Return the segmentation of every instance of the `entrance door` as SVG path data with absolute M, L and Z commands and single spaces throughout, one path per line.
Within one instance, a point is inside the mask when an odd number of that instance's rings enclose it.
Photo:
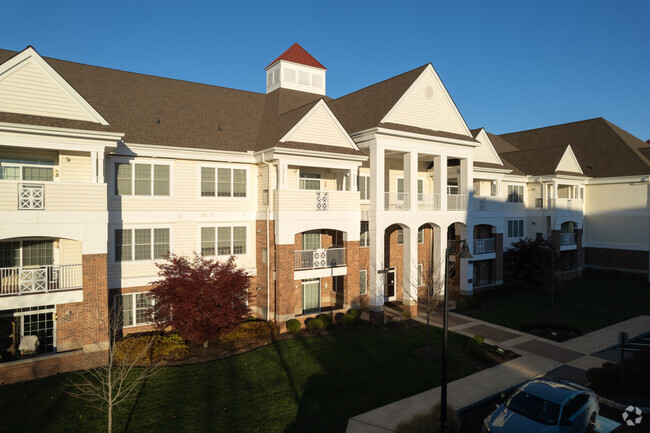
M 389 268 L 387 273 L 386 276 L 387 279 L 386 284 L 386 292 L 385 296 L 387 299 L 395 296 L 395 268 L 393 267 L 394 268 Z
M 311 312 L 320 311 L 320 279 L 313 280 L 307 280 L 303 281 L 302 285 L 303 291 L 303 313 L 309 313 Z

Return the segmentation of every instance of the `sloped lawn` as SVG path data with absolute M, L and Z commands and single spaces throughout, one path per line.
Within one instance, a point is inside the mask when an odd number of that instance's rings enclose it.
M 643 314 L 650 315 L 650 283 L 644 281 L 598 276 L 590 276 L 565 282 L 555 293 L 555 299 L 552 304 L 550 292 L 540 289 L 518 290 L 505 291 L 498 289 L 492 293 L 488 292 L 478 296 L 478 308 L 470 308 L 459 313 L 464 314 L 514 329 L 524 330 L 538 323 L 538 328 L 548 325 L 575 331 L 575 335 L 581 335 Z
M 114 420 L 113 432 L 344 432 L 349 417 L 440 385 L 440 358 L 422 358 L 413 352 L 424 344 L 424 326 L 415 326 L 405 329 L 399 326 L 374 327 L 365 324 L 354 330 L 327 336 L 286 340 L 237 356 L 201 364 L 162 368 L 144 385 L 135 401 L 123 407 Z M 59 375 L 50 378 L 0 387 L 0 432 L 90 432 L 105 431 L 104 418 L 63 392 L 70 375 Z M 450 381 L 486 367 L 472 359 L 463 347 L 466 338 L 450 333 Z M 433 346 L 441 346 L 441 330 L 432 328 Z

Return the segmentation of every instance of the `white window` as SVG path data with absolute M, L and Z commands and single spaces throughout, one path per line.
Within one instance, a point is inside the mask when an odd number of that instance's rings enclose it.
M 302 233 L 302 250 L 313 250 L 321 248 L 321 235 L 320 231 L 316 230 Z
M 246 226 L 235 226 L 233 227 L 227 226 L 225 227 L 201 227 L 201 254 L 204 256 L 215 256 L 215 251 L 217 256 L 244 255 L 247 249 L 246 242 Z
M 424 227 L 420 227 L 418 230 L 418 244 L 423 244 L 424 242 Z
M 12 180 L 35 181 L 39 182 L 48 181 L 53 181 L 54 175 L 54 162 L 50 160 L 26 159 L 0 159 L 0 180 Z
M 507 201 L 511 203 L 523 203 L 524 199 L 524 187 L 520 185 L 508 185 L 508 197 Z
M 397 178 L 396 181 L 397 182 L 396 187 L 398 195 L 398 200 L 400 196 L 401 198 L 404 191 L 404 179 L 402 178 Z
M 422 286 L 423 268 L 423 264 L 418 264 L 417 267 L 417 287 Z
M 143 196 L 170 196 L 170 166 L 166 165 L 146 163 L 115 163 L 115 195 L 126 196 L 130 195 Z
M 134 261 L 139 261 L 161 259 L 170 251 L 170 228 L 143 228 L 141 229 L 119 229 L 115 230 L 115 262 Z
M 358 187 L 360 194 L 360 200 L 370 200 L 370 181 L 369 176 L 365 175 L 359 175 L 358 180 Z
M 367 270 L 360 270 L 359 274 L 360 276 L 360 295 L 366 295 L 367 293 Z
M 370 245 L 369 226 L 369 222 L 367 221 L 361 221 L 360 234 L 360 247 L 369 247 Z
M 299 189 L 304 190 L 321 190 L 321 175 L 317 173 L 303 173 L 301 170 L 300 174 L 299 185 Z
M 125 327 L 145 325 L 153 323 L 152 313 L 151 308 L 153 304 L 150 294 L 146 292 L 134 293 L 130 294 L 116 295 L 115 300 L 121 313 L 122 326 Z
M 247 171 L 244 169 L 218 168 L 210 167 L 201 167 L 201 188 L 200 195 L 203 197 L 247 197 Z
M 404 235 L 403 228 L 401 227 L 399 227 L 397 231 L 397 244 L 399 245 L 403 245 L 404 243 Z
M 508 220 L 508 238 L 524 238 L 524 220 Z

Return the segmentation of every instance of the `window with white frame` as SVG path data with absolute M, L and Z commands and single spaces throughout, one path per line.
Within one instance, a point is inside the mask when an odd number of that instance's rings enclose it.
M 0 180 L 12 180 L 35 181 L 39 182 L 46 181 L 53 181 L 54 175 L 54 162 L 51 160 L 27 159 L 4 159 L 0 158 Z
M 521 185 L 508 185 L 508 197 L 507 201 L 510 203 L 523 203 L 524 199 L 524 187 Z
M 115 170 L 115 195 L 126 196 L 130 195 L 141 196 L 170 196 L 170 165 L 147 163 L 118 163 L 114 164 Z
M 422 226 L 418 228 L 418 244 L 423 244 L 424 242 L 424 227 Z
M 302 250 L 313 250 L 321 248 L 321 232 L 318 230 L 313 230 L 315 231 L 303 232 L 301 238 Z
M 418 197 L 418 201 L 422 202 L 424 200 L 424 196 L 423 192 L 424 188 L 424 180 L 422 179 L 417 179 L 417 187 Z
M 115 229 L 115 262 L 136 261 L 140 261 L 162 259 L 170 250 L 170 228 L 139 228 L 135 229 Z
M 359 274 L 360 276 L 360 286 L 359 284 L 360 290 L 360 295 L 366 295 L 367 293 L 367 270 L 360 270 Z
M 508 238 L 524 238 L 524 220 L 508 220 Z
M 360 247 L 369 247 L 370 245 L 369 226 L 369 222 L 367 221 L 361 221 L 360 226 Z
M 317 173 L 306 173 L 301 171 L 299 181 L 299 190 L 321 190 L 321 174 Z
M 151 308 L 153 304 L 152 298 L 148 292 L 142 292 L 138 293 L 116 295 L 115 300 L 118 305 L 117 310 L 121 316 L 122 327 L 127 327 L 145 325 L 153 323 L 153 320 Z
M 404 232 L 402 227 L 399 227 L 397 231 L 397 244 L 399 245 L 403 245 L 404 243 Z
M 209 167 L 201 167 L 201 187 L 200 196 L 205 197 L 247 197 L 247 173 L 246 169 L 221 168 Z
M 422 286 L 423 270 L 423 263 L 422 265 L 421 263 L 417 265 L 417 287 Z
M 358 178 L 358 189 L 360 193 L 360 200 L 370 200 L 370 180 L 368 175 L 359 175 Z
M 20 241 L 16 241 L 0 242 L 0 268 L 11 267 L 34 266 L 44 266 L 53 265 L 54 249 L 52 240 L 24 240 Z
M 220 256 L 241 255 L 246 254 L 247 247 L 246 242 L 246 226 L 222 226 L 218 227 L 201 227 L 201 254 L 204 256 Z

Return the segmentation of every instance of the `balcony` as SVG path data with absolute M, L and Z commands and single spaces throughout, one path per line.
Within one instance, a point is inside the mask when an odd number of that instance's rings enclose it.
M 474 196 L 472 199 L 472 210 L 477 211 L 503 211 L 504 205 L 502 200 L 495 196 Z
M 482 254 L 495 252 L 495 238 L 485 238 L 483 239 L 474 239 L 474 243 L 473 254 Z
M 549 207 L 553 209 L 560 210 L 578 211 L 582 211 L 583 205 L 583 200 L 575 198 L 556 198 L 549 200 Z
M 463 194 L 447 194 L 447 210 L 467 210 L 467 195 Z
M 402 192 L 390 191 L 392 192 L 385 192 L 385 197 L 384 206 L 386 211 L 406 211 L 410 210 L 410 194 Z
M 318 269 L 345 266 L 345 248 L 331 248 L 329 249 L 299 250 L 295 251 L 295 262 L 294 269 L 299 270 Z
M 13 296 L 37 293 L 45 293 L 68 290 L 78 289 L 82 288 L 82 264 L 70 264 L 68 265 L 57 265 L 26 267 L 18 267 L 0 268 L 0 296 Z
M 277 210 L 306 211 L 360 211 L 360 205 L 359 192 L 343 191 L 302 190 L 301 190 L 275 190 L 276 198 Z
M 31 183 L 8 180 L 1 180 L 0 185 L 0 211 L 33 210 L 44 211 L 106 211 L 106 184 L 55 182 Z
M 576 245 L 576 233 L 560 233 L 560 244 L 561 246 L 572 245 Z
M 428 194 L 418 193 L 418 210 L 425 211 L 436 211 L 440 210 L 440 194 Z

